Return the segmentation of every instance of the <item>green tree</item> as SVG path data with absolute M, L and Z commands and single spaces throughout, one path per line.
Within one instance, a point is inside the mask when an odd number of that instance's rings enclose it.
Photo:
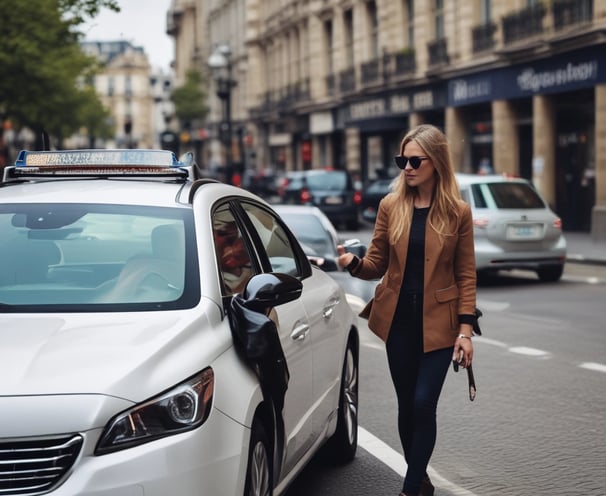
M 101 105 L 97 97 L 79 83 L 96 67 L 96 60 L 82 52 L 79 43 L 81 36 L 77 29 L 87 17 L 95 16 L 104 7 L 119 11 L 116 0 L 1 0 L 0 5 L 0 17 L 3 21 L 0 43 L 0 113 L 18 126 L 28 126 L 40 137 L 42 129 L 52 133 L 60 138 L 72 133 L 83 125 L 85 114 L 91 115 L 89 109 Z
M 186 74 L 186 80 L 184 84 L 174 89 L 171 96 L 175 109 L 175 113 L 180 123 L 182 128 L 188 128 L 196 121 L 200 121 L 204 119 L 208 112 L 208 107 L 206 106 L 205 79 L 201 71 L 194 69 L 190 69 Z

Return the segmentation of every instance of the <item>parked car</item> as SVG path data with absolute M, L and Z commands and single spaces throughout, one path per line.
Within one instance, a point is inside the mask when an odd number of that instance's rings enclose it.
M 349 230 L 357 230 L 359 226 L 359 212 L 362 199 L 362 192 L 356 189 L 349 173 L 345 170 L 312 169 L 312 170 L 290 172 L 286 174 L 284 182 L 280 192 L 281 202 L 287 204 L 312 205 L 316 206 L 336 225 L 344 224 Z
M 357 447 L 358 335 L 356 319 L 340 286 L 324 272 L 311 266 L 295 236 L 267 202 L 241 188 L 199 178 L 189 155 L 178 161 L 171 152 L 154 150 L 82 150 L 65 152 L 21 152 L 15 166 L 7 167 L 0 188 L 0 378 L 0 491 L 3 495 L 48 494 L 52 496 L 142 494 L 147 496 L 246 495 L 282 494 L 320 447 L 338 461 L 352 460 Z
M 388 179 L 378 179 L 374 181 L 364 190 L 362 202 L 362 218 L 371 223 L 375 222 L 379 204 L 383 197 L 390 192 L 391 185 L 395 178 L 390 178 Z
M 476 265 L 479 275 L 500 270 L 523 269 L 535 271 L 541 281 L 551 282 L 558 281 L 563 273 L 566 257 L 566 242 L 562 230 L 562 221 L 552 210 L 530 182 L 524 179 L 506 177 L 499 175 L 484 175 L 456 174 L 463 199 L 471 205 L 473 215 L 476 261 Z
M 298 239 L 311 262 L 326 272 L 342 286 L 347 294 L 356 296 L 364 303 L 370 300 L 374 294 L 374 290 L 378 281 L 368 281 L 352 277 L 348 272 L 341 269 L 338 265 L 336 260 L 338 256 L 337 244 L 342 244 L 345 249 L 362 258 L 366 252 L 366 246 L 355 238 L 341 240 L 334 226 L 321 210 L 313 206 L 289 205 L 275 205 L 274 209 L 286 223 L 291 230 Z

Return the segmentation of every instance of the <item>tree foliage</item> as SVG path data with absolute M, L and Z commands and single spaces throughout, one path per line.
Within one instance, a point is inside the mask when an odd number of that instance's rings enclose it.
M 0 4 L 0 17 L 3 21 L 0 43 L 0 114 L 21 126 L 27 126 L 37 132 L 44 130 L 60 138 L 68 135 L 89 123 L 93 114 L 107 123 L 107 116 L 96 94 L 80 84 L 96 70 L 97 60 L 84 54 L 79 45 L 81 35 L 76 28 L 88 18 L 94 16 L 104 7 L 119 11 L 116 0 L 2 0 Z
M 199 70 L 191 69 L 186 73 L 186 80 L 184 84 L 176 88 L 172 93 L 171 98 L 174 104 L 175 109 L 175 113 L 182 126 L 186 127 L 196 120 L 201 120 L 205 118 L 208 112 L 206 104 L 206 95 L 204 89 L 204 85 L 205 81 L 204 76 Z

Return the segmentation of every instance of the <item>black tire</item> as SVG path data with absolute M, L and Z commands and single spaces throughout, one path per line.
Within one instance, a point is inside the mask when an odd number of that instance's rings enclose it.
M 358 379 L 359 375 L 358 360 L 358 349 L 354 339 L 350 337 L 346 351 L 343 367 L 340 389 L 337 426 L 335 432 L 328 441 L 324 448 L 324 454 L 332 463 L 343 464 L 353 460 L 357 451 L 358 431 Z
M 272 460 L 269 440 L 262 422 L 255 421 L 252 428 L 248 459 L 244 496 L 270 496 L 273 494 L 272 481 L 273 479 Z
M 563 274 L 564 269 L 564 265 L 550 265 L 541 267 L 537 270 L 537 274 L 541 282 L 558 282 Z

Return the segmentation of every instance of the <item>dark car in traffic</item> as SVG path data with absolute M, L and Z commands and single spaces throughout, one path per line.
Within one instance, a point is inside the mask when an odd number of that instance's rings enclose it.
M 343 170 L 314 169 L 302 171 L 293 171 L 286 174 L 284 184 L 280 192 L 281 202 L 285 204 L 308 205 L 316 206 L 336 225 L 344 224 L 347 229 L 357 230 L 359 226 L 359 212 L 362 201 L 362 193 L 354 187 L 354 183 L 348 171 Z
M 366 222 L 374 223 L 376 219 L 379 204 L 382 198 L 390 192 L 391 185 L 394 179 L 392 178 L 387 178 L 385 179 L 378 179 L 371 183 L 364 191 L 362 202 L 362 217 Z

